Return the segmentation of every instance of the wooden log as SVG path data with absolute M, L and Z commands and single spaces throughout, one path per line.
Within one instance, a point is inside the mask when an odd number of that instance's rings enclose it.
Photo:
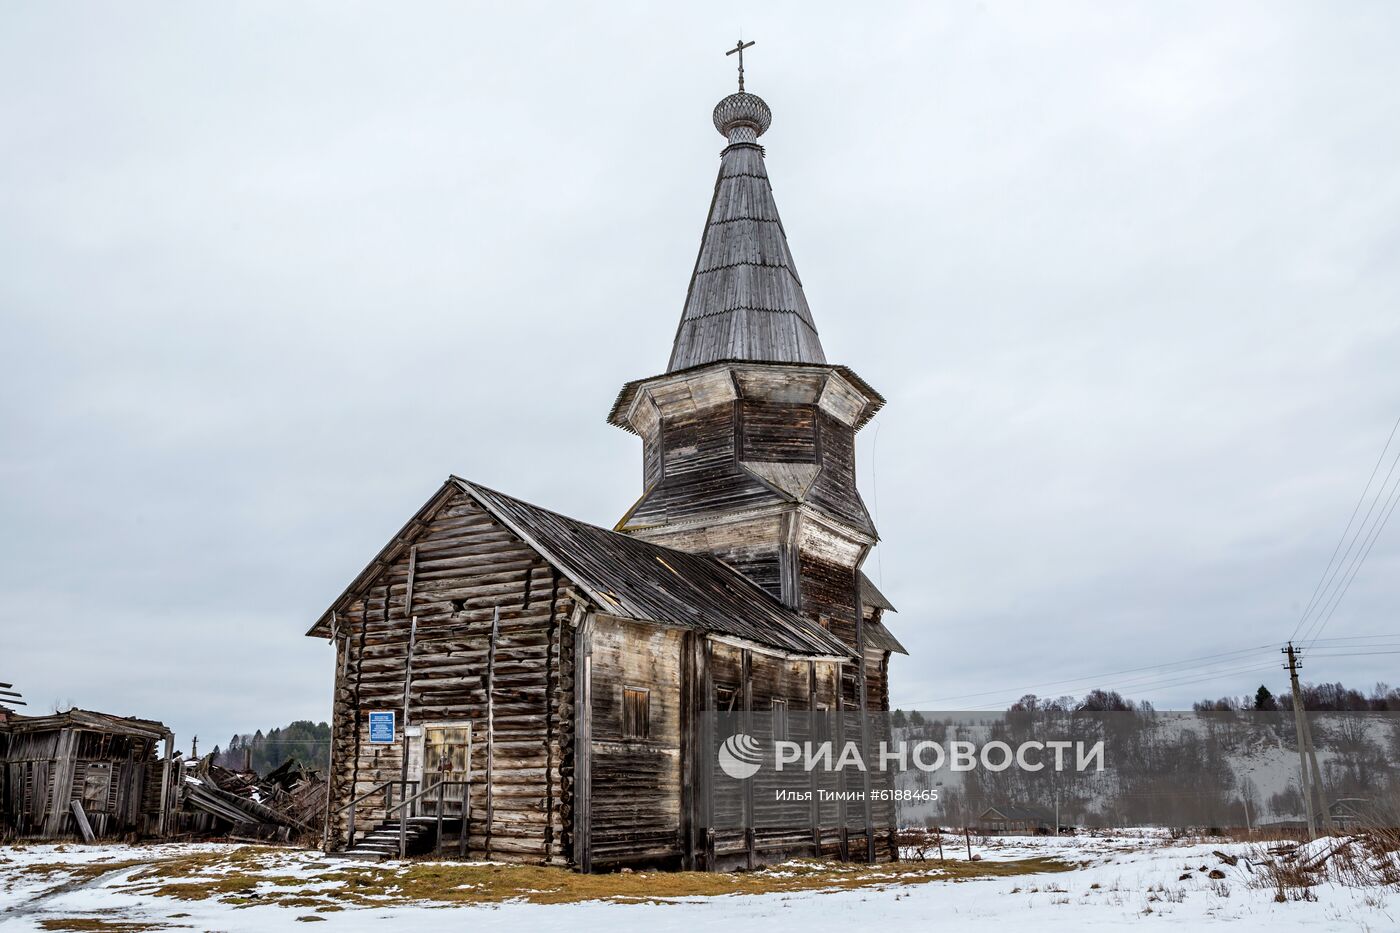
M 84 841 L 89 844 L 94 843 L 96 838 L 80 800 L 75 799 L 70 802 L 71 811 L 76 821 L 80 833 Z
M 494 720 L 495 664 L 499 618 L 499 609 L 493 613 L 487 659 L 486 680 L 486 796 L 485 805 L 486 839 L 484 848 L 486 859 L 491 858 L 494 817 L 493 803 L 495 774 L 494 769 L 494 755 L 495 725 Z
M 549 605 L 549 617 L 546 644 L 547 651 L 545 677 L 546 705 L 546 717 L 544 743 L 546 780 L 546 794 L 545 807 L 548 814 L 545 830 L 545 860 L 553 858 L 554 834 L 554 796 L 555 724 L 554 707 L 551 699 L 556 688 L 555 659 L 554 648 L 557 642 L 556 615 L 558 604 L 560 574 L 551 566 L 551 587 Z
M 754 830 L 755 815 L 754 796 L 754 781 L 747 781 L 744 786 L 745 830 L 747 852 L 746 861 L 748 869 L 752 870 L 757 867 Z M 744 727 L 746 732 L 752 732 L 753 690 L 752 651 L 744 649 L 741 656 L 741 680 L 743 693 Z
M 585 873 L 592 871 L 591 844 L 591 756 L 592 728 L 591 641 L 594 616 L 589 612 L 583 617 L 576 636 L 575 684 L 576 700 L 575 727 L 575 761 L 574 822 L 575 864 Z
M 681 753 L 680 771 L 681 779 L 679 830 L 682 843 L 682 869 L 695 870 L 695 772 L 698 744 L 696 737 L 696 633 L 690 630 L 682 636 L 679 647 L 681 653 L 679 738 Z

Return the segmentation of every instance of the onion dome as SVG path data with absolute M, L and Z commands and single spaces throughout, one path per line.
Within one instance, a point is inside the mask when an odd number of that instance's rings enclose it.
M 714 109 L 713 120 L 716 129 L 732 143 L 745 142 L 755 142 L 771 125 L 771 111 L 766 102 L 756 95 L 741 91 L 723 98 Z

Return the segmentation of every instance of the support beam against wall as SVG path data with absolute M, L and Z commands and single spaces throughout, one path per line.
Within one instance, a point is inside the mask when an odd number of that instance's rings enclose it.
M 556 655 L 559 645 L 557 616 L 560 573 L 550 565 L 551 583 L 549 613 L 546 630 L 545 714 L 546 718 L 544 739 L 546 762 L 545 777 L 546 785 L 545 808 L 546 818 L 544 848 L 544 862 L 549 863 L 553 857 L 556 815 L 555 794 L 555 758 L 554 751 L 556 722 L 555 699 L 557 676 L 557 666 Z M 533 574 L 534 568 L 533 564 L 526 574 Z M 528 606 L 528 592 L 524 600 Z
M 744 788 L 746 863 L 749 870 L 757 868 L 756 847 L 754 780 L 744 781 Z M 752 714 L 753 710 L 752 665 L 752 652 L 745 648 L 741 654 L 741 676 L 743 695 L 744 723 L 744 731 L 751 734 L 753 730 Z
M 703 828 L 703 870 L 716 871 L 715 836 L 713 824 L 713 772 L 708 756 L 710 750 L 714 747 L 713 716 L 708 717 L 702 734 L 703 752 L 700 765 L 701 787 L 701 821 Z M 715 693 L 713 679 L 713 642 L 709 636 L 697 636 L 701 643 L 701 651 L 699 655 L 702 696 L 702 708 L 712 712 L 716 710 Z
M 80 834 L 84 842 L 90 845 L 94 843 L 96 839 L 80 799 L 73 799 L 70 803 L 70 808 Z
M 575 637 L 575 672 L 574 823 L 574 857 L 576 868 L 586 873 L 592 870 L 591 847 L 591 756 L 592 728 L 591 647 L 593 620 L 592 610 L 584 615 Z
M 42 834 L 50 838 L 66 835 L 67 825 L 72 815 L 70 804 L 77 750 L 77 732 L 71 728 L 64 728 L 59 734 L 49 780 L 51 791 L 48 817 Z
M 837 664 L 835 672 L 836 681 L 835 734 L 836 747 L 844 747 L 845 739 L 845 724 L 846 718 L 844 664 Z M 838 844 L 839 857 L 842 861 L 849 859 L 849 847 L 848 806 L 844 793 L 837 800 Z M 842 791 L 846 790 L 847 777 L 844 769 L 837 773 L 838 788 Z
M 358 780 L 362 755 L 363 735 L 362 722 L 363 712 L 361 707 L 364 670 L 364 660 L 367 637 L 369 609 L 369 600 L 367 596 L 360 604 L 359 635 L 356 652 L 355 669 L 354 701 L 351 711 L 351 721 L 354 737 L 354 752 L 352 760 L 351 777 L 347 800 L 358 796 Z M 388 619 L 390 603 L 390 588 L 385 586 L 380 617 Z M 353 844 L 356 831 L 353 820 L 347 831 L 347 844 Z
M 348 654 L 348 645 L 343 648 L 339 635 L 339 617 L 336 611 L 332 609 L 332 631 L 330 642 L 336 652 L 336 663 L 332 679 L 332 697 L 327 771 L 326 772 L 326 800 L 323 814 L 322 851 L 329 853 L 330 847 L 332 807 L 336 761 L 335 753 L 337 716 L 336 712 L 337 698 L 342 680 L 347 670 Z
M 172 813 L 172 772 L 175 743 L 173 732 L 167 732 L 164 737 L 165 751 L 161 774 L 161 787 L 159 801 L 158 833 L 162 838 L 170 832 L 169 820 Z
M 681 788 L 679 833 L 682 852 L 682 869 L 695 870 L 696 836 L 695 832 L 696 764 L 700 757 L 697 737 L 696 654 L 696 632 L 687 630 L 681 639 L 679 731 Z
M 486 705 L 486 777 L 485 800 L 485 857 L 489 860 L 491 856 L 494 813 L 494 758 L 495 734 L 494 715 L 495 673 L 499 626 L 499 605 L 493 609 L 488 645 L 485 693 Z
M 866 633 L 861 576 L 861 566 L 868 554 L 868 550 L 861 555 L 852 572 L 855 595 L 855 607 L 858 662 L 857 675 L 858 700 L 860 709 L 860 736 L 862 760 L 870 761 L 869 728 L 869 703 L 866 670 Z M 864 832 L 866 845 L 866 859 L 869 864 L 874 864 L 876 860 L 872 804 L 872 785 L 870 769 L 866 768 L 862 771 Z
M 417 628 L 417 618 L 414 612 L 414 592 L 418 549 L 416 544 L 409 547 L 407 574 L 407 581 L 404 613 L 410 624 L 404 673 L 401 723 L 402 745 L 401 780 L 404 800 L 411 796 L 408 789 L 409 769 L 409 742 L 408 729 L 410 722 L 410 705 L 414 655 L 416 646 Z M 404 807 L 404 818 L 407 819 L 407 808 Z
M 784 512 L 779 521 L 780 538 L 778 551 L 779 555 L 779 584 L 781 601 L 791 609 L 801 609 L 801 562 L 798 535 L 800 525 L 796 510 Z

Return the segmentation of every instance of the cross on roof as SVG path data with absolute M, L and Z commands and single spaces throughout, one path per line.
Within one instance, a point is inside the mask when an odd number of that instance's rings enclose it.
M 736 42 L 735 48 L 728 50 L 725 55 L 738 54 L 738 87 L 741 94 L 744 90 L 744 82 L 743 51 L 756 43 L 752 41 L 746 43 L 741 39 Z

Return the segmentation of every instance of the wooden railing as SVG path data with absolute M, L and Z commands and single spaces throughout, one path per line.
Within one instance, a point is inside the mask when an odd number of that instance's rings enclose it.
M 393 806 L 394 786 L 401 786 L 403 795 L 407 795 L 409 784 L 417 788 L 419 781 L 390 780 L 373 785 L 370 789 L 359 795 L 354 797 L 347 803 L 336 809 L 333 815 L 338 815 L 348 809 L 348 829 L 347 848 L 353 847 L 355 843 L 356 830 L 356 812 L 358 804 L 366 799 L 382 793 L 386 795 L 385 808 Z
M 390 816 L 396 810 L 400 810 L 399 843 L 399 854 L 401 859 L 406 853 L 406 836 L 410 805 L 414 805 L 416 814 L 418 801 L 426 796 L 436 792 L 436 829 L 437 851 L 441 854 L 443 839 L 444 806 L 447 801 L 446 788 L 450 786 L 462 788 L 460 799 L 461 809 L 461 828 L 459 838 L 459 857 L 466 857 L 470 803 L 470 781 L 438 781 L 432 785 L 417 792 L 411 797 L 407 797 L 395 806 L 389 806 L 386 811 L 386 816 Z
M 399 812 L 399 857 L 406 855 L 407 825 L 409 819 L 419 815 L 419 801 L 435 795 L 437 849 L 441 853 L 443 838 L 444 807 L 447 802 L 461 802 L 461 830 L 459 842 L 459 856 L 466 856 L 470 807 L 470 781 L 438 781 L 426 788 L 420 788 L 422 782 L 417 780 L 391 780 L 376 784 L 334 811 L 334 816 L 348 810 L 348 827 L 347 848 L 353 848 L 357 834 L 356 813 L 358 805 L 369 798 L 382 794 L 385 798 L 384 809 L 386 819 L 390 819 L 395 812 Z M 447 797 L 448 787 L 461 787 L 460 797 Z M 400 788 L 400 801 L 396 804 L 394 800 L 396 787 Z

